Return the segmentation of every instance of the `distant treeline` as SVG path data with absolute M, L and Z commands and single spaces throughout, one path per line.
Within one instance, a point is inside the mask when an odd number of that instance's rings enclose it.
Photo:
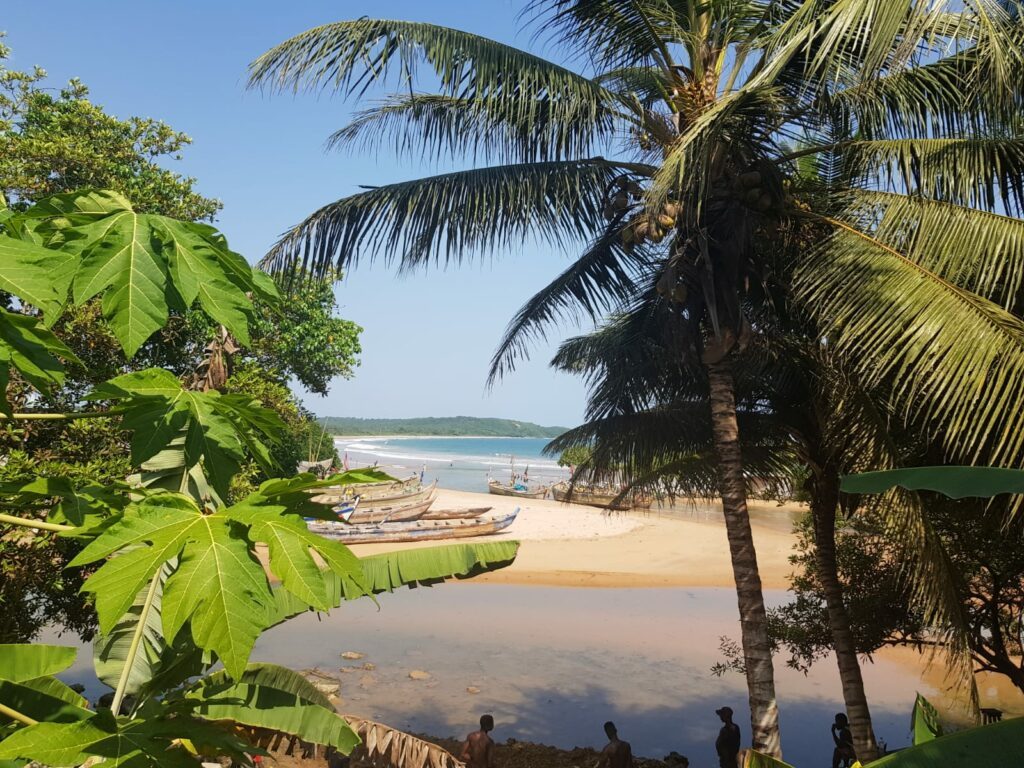
M 503 419 L 456 416 L 458 417 L 431 417 L 400 419 L 373 419 L 342 417 L 324 417 L 319 420 L 327 431 L 336 435 L 396 435 L 400 434 L 442 436 L 488 436 L 554 438 L 565 432 L 566 427 L 546 427 L 531 423 Z

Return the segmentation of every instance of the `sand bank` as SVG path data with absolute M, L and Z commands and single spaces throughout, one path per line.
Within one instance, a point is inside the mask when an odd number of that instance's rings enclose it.
M 475 580 L 496 583 L 605 587 L 732 586 L 733 580 L 727 540 L 719 504 L 682 504 L 678 508 L 645 512 L 607 513 L 595 508 L 546 500 L 520 499 L 485 494 L 440 490 L 434 509 L 491 506 L 498 512 L 521 508 L 515 523 L 501 535 L 478 539 L 483 542 L 501 537 L 522 542 L 516 562 L 506 569 L 479 577 Z M 762 580 L 766 588 L 786 588 L 792 568 L 788 560 L 795 539 L 790 529 L 795 507 L 780 508 L 773 503 L 754 502 L 751 506 L 752 526 Z M 369 554 L 430 544 L 353 545 L 356 554 Z

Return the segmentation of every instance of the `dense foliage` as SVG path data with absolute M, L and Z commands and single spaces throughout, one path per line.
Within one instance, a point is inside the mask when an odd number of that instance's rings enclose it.
M 977 670 L 1001 674 L 1024 693 L 1024 669 L 1021 628 L 1024 615 L 1024 520 L 1018 516 L 1008 520 L 1007 503 L 929 498 L 928 514 L 957 578 L 958 592 L 969 632 L 970 650 Z M 876 518 L 857 516 L 846 522 L 837 539 L 838 563 L 859 653 L 868 655 L 886 645 L 906 645 L 930 652 L 936 636 L 914 603 L 909 585 L 902 578 L 901 552 Z M 797 599 L 772 612 L 773 634 L 790 653 L 790 664 L 803 668 L 826 656 L 831 651 L 831 641 L 811 535 L 805 522 L 792 560 L 799 574 L 791 584 Z
M 556 437 L 566 431 L 564 427 L 546 427 L 527 422 L 504 419 L 457 416 L 453 417 L 428 417 L 401 419 L 382 419 L 347 417 L 324 417 L 320 421 L 331 434 L 355 436 L 366 435 L 418 435 L 441 436 L 484 436 L 550 438 Z
M 0 285 L 15 298 L 11 310 L 0 310 L 0 370 L 5 375 L 0 410 L 6 423 L 63 422 L 110 423 L 127 438 L 126 478 L 38 473 L 48 468 L 20 461 L 21 478 L 0 485 L 3 533 L 5 581 L 31 593 L 43 587 L 52 603 L 56 584 L 26 582 L 25 568 L 68 571 L 62 592 L 79 587 L 93 603 L 98 621 L 94 660 L 97 677 L 114 690 L 109 707 L 93 707 L 55 676 L 74 663 L 75 648 L 15 643 L 0 645 L 0 762 L 61 765 L 104 762 L 137 766 L 194 765 L 197 755 L 225 756 L 248 766 L 261 751 L 249 726 L 292 734 L 348 753 L 360 738 L 327 697 L 302 676 L 281 667 L 247 662 L 260 632 L 305 610 L 330 610 L 343 600 L 505 565 L 515 556 L 515 543 L 420 550 L 410 555 L 386 555 L 365 565 L 341 543 L 309 532 L 306 518 L 336 519 L 330 507 L 314 502 L 310 492 L 330 485 L 391 480 L 380 472 L 350 472 L 319 480 L 308 474 L 256 483 L 238 478 L 248 461 L 267 474 L 293 474 L 277 462 L 293 458 L 285 420 L 261 401 L 272 401 L 294 422 L 304 421 L 282 385 L 254 364 L 238 369 L 222 391 L 207 385 L 210 377 L 179 376 L 159 366 L 127 371 L 95 385 L 72 412 L 49 411 L 40 396 L 64 383 L 65 365 L 81 362 L 50 328 L 68 307 L 82 308 L 101 295 L 100 319 L 129 362 L 168 323 L 171 305 L 201 313 L 248 341 L 257 296 L 271 312 L 281 300 L 273 283 L 249 267 L 214 229 L 138 211 L 116 192 L 87 189 L 45 199 L 6 219 L 0 239 Z M 74 621 L 74 610 L 42 602 L 3 628 L 6 635 L 37 630 L 41 622 L 63 609 Z M 29 393 L 16 412 L 7 397 L 7 382 L 13 375 Z M 31 559 L 26 564 L 6 551 L 10 544 Z

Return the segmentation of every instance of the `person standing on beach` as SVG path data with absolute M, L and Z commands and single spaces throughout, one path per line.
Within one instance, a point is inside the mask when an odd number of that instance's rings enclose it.
M 715 744 L 716 750 L 718 755 L 720 768 L 737 768 L 737 757 L 739 752 L 741 739 L 739 726 L 732 721 L 733 713 L 731 707 L 725 706 L 715 711 L 723 724 Z
M 596 768 L 633 768 L 633 761 L 630 744 L 618 738 L 617 729 L 613 722 L 609 721 L 604 724 L 604 729 L 609 741 L 602 752 Z
M 846 713 L 836 713 L 831 729 L 831 733 L 835 746 L 832 761 L 832 768 L 841 768 L 841 766 L 849 766 L 856 758 L 852 737 Z
M 494 768 L 494 743 L 488 733 L 494 729 L 494 719 L 489 713 L 480 717 L 480 730 L 468 735 L 461 752 L 460 759 L 466 763 L 467 768 Z

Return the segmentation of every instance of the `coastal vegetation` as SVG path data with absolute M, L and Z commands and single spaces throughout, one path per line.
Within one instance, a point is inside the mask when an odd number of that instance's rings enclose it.
M 431 24 L 370 19 L 325 24 L 287 40 L 252 63 L 251 83 L 276 90 L 315 89 L 362 96 L 371 85 L 402 87 L 334 133 L 331 145 L 472 159 L 473 168 L 373 188 L 326 205 L 288 232 L 264 260 L 269 269 L 323 273 L 371 257 L 406 268 L 461 262 L 533 235 L 561 250 L 579 242 L 579 257 L 515 316 L 493 360 L 492 377 L 504 376 L 556 320 L 621 315 L 649 325 L 617 351 L 624 356 L 653 337 L 665 350 L 631 389 L 596 388 L 590 416 L 601 422 L 607 465 L 652 470 L 631 479 L 661 483 L 673 471 L 683 487 L 698 477 L 722 499 L 736 583 L 755 749 L 777 756 L 782 752 L 768 624 L 746 506 L 749 453 L 807 480 L 815 513 L 817 556 L 829 577 L 842 472 L 900 466 L 930 452 L 958 460 L 1012 465 L 1020 462 L 1024 332 L 1021 316 L 1021 158 L 1018 134 L 1019 83 L 1009 74 L 1022 57 L 1019 9 L 1012 4 L 824 3 L 612 3 L 536 0 L 524 12 L 555 44 L 558 62 L 484 38 Z M 882 500 L 891 538 L 904 548 L 915 597 L 963 670 L 962 624 L 940 546 L 916 496 L 894 492 Z M 839 582 L 828 577 L 824 587 L 857 754 L 867 761 L 878 754 Z M 780 398 L 766 415 L 761 381 L 753 375 L 744 394 L 748 360 L 759 355 L 785 385 L 792 354 L 804 395 L 796 409 Z M 750 425 L 763 415 L 780 417 L 766 447 Z M 690 410 L 672 422 L 660 421 L 663 406 L 687 398 Z M 655 457 L 673 439 L 695 449 Z M 644 426 L 617 438 L 616 425 L 642 419 Z M 797 441 L 784 439 L 795 422 L 802 428 Z
M 517 437 L 548 438 L 556 437 L 567 430 L 563 427 L 545 427 L 533 423 L 494 418 L 457 416 L 453 417 L 430 417 L 395 419 L 383 419 L 348 417 L 321 417 L 320 424 L 331 434 L 349 436 L 395 435 Z

